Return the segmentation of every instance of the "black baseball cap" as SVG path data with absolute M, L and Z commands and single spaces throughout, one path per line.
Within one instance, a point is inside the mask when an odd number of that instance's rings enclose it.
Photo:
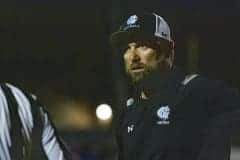
M 131 15 L 120 27 L 118 31 L 113 33 L 110 37 L 111 44 L 116 47 L 119 47 L 128 43 L 129 41 L 130 40 L 138 38 L 142 38 L 146 39 L 147 38 L 155 40 L 160 39 L 172 42 L 169 25 L 167 23 L 162 17 L 154 13 L 147 13 L 143 14 L 139 14 Z

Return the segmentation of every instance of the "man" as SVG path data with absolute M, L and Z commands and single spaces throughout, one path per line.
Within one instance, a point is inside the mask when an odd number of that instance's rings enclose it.
M 117 141 L 119 148 L 119 159 L 122 160 L 230 160 L 231 136 L 238 123 L 240 116 L 240 98 L 235 90 L 227 87 L 224 83 L 207 79 L 196 74 L 188 75 L 182 72 L 173 64 L 174 60 L 174 44 L 171 38 L 168 23 L 160 16 L 151 12 L 151 14 L 132 15 L 125 21 L 118 31 L 111 35 L 112 46 L 120 50 L 123 60 L 126 73 L 131 82 L 133 89 L 131 96 L 126 102 L 123 112 L 119 118 L 117 128 Z
M 42 106 L 38 101 L 35 96 L 31 95 L 16 87 L 12 85 L 8 84 L 1 84 L 0 87 L 0 160 L 67 160 L 71 158 L 69 154 L 62 143 L 47 113 Z

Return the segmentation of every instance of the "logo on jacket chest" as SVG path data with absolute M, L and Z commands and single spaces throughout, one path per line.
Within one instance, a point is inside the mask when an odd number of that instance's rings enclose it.
M 166 125 L 170 124 L 169 115 L 170 117 L 171 111 L 168 105 L 165 106 L 162 106 L 158 109 L 156 113 L 157 113 L 157 117 L 160 119 L 157 121 L 157 124 L 162 125 Z
M 136 126 L 132 124 L 127 127 L 128 133 L 130 133 L 134 131 L 134 127 Z

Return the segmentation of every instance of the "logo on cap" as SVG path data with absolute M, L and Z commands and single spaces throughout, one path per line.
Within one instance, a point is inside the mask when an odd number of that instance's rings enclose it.
M 161 32 L 162 36 L 167 37 L 167 33 L 162 32 L 162 34 Z
M 137 23 L 135 22 L 139 19 L 138 18 L 136 15 L 133 15 L 129 17 L 127 21 L 127 25 L 131 25 L 135 23 Z

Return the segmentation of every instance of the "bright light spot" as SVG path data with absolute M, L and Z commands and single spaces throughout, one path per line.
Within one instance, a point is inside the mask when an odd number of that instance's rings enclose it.
M 96 112 L 96 114 L 99 119 L 102 120 L 107 120 L 111 118 L 112 116 L 112 111 L 111 107 L 107 104 L 101 104 L 97 107 Z

